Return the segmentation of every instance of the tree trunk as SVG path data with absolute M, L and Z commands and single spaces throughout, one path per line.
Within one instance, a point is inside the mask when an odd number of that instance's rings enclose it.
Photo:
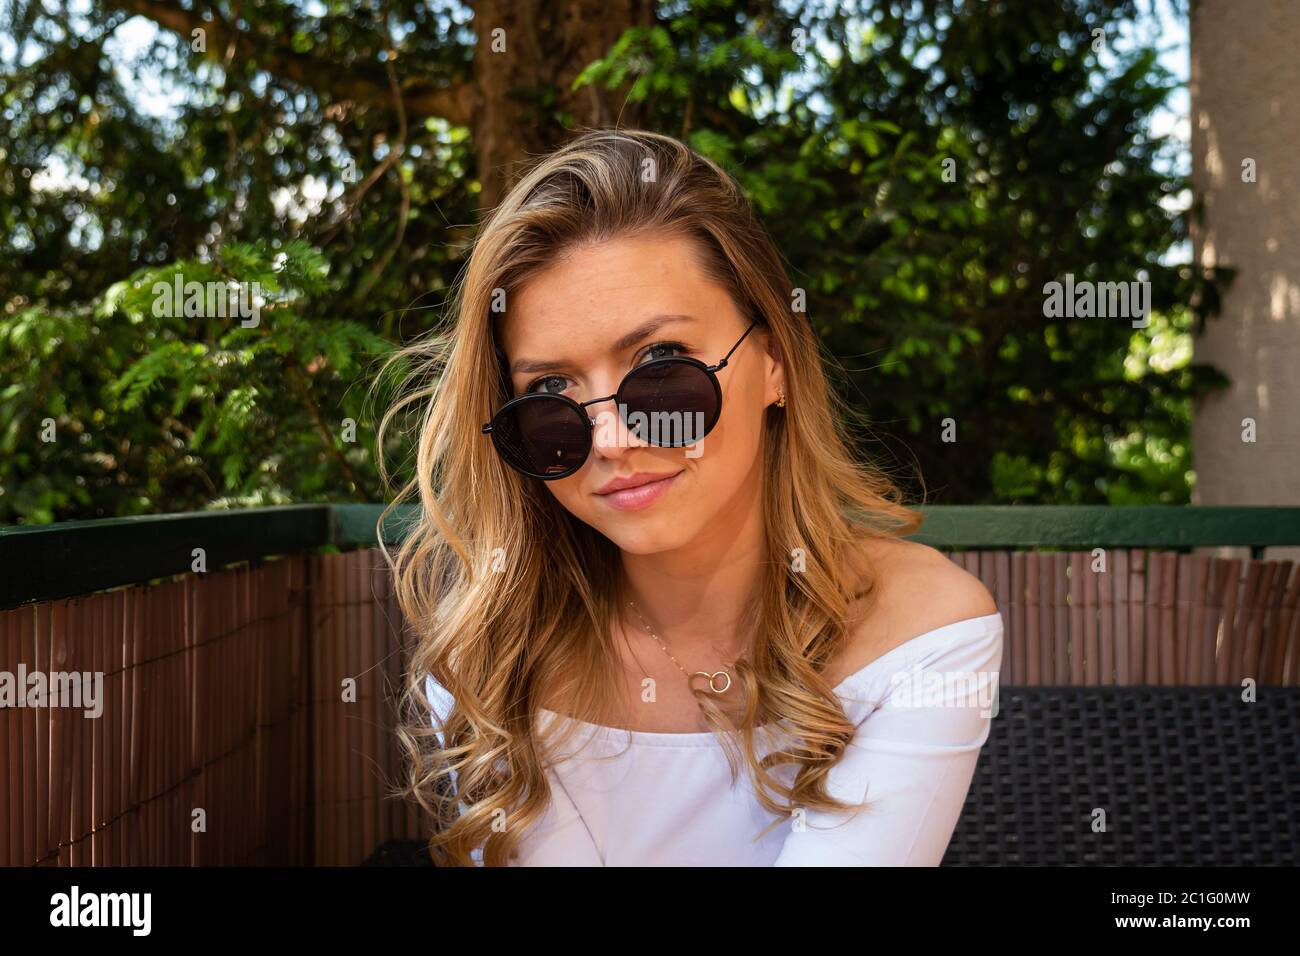
M 589 63 L 606 55 L 626 28 L 652 25 L 654 6 L 649 0 L 488 0 L 475 5 L 476 50 L 473 64 L 478 106 L 472 120 L 472 132 L 482 190 L 478 204 L 484 214 L 494 208 L 518 179 L 524 166 L 532 159 L 551 150 L 583 128 L 612 126 L 637 127 L 642 120 L 639 104 L 624 104 L 626 87 L 613 91 L 592 87 L 571 91 L 573 80 Z

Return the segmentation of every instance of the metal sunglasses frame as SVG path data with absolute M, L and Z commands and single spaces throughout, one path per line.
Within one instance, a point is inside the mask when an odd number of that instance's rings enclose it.
M 616 399 L 630 379 L 648 369 L 661 368 L 669 364 L 686 364 L 701 370 L 709 377 L 717 397 L 717 412 L 704 430 L 701 439 L 711 431 L 720 417 L 722 406 L 722 391 L 716 373 L 727 366 L 731 357 L 749 334 L 759 323 L 754 319 L 723 359 L 709 367 L 697 359 L 686 356 L 671 356 L 647 362 L 627 371 L 614 394 L 579 403 L 566 396 L 553 393 L 527 393 L 509 400 L 498 409 L 491 421 L 481 427 L 482 434 L 491 434 L 494 447 L 501 458 L 508 466 L 526 476 L 545 481 L 566 478 L 580 470 L 590 456 L 592 447 L 591 436 L 597 423 L 585 411 L 590 406 Z M 587 424 L 587 446 L 582 461 L 570 469 L 558 474 L 540 475 L 515 466 L 499 445 L 494 424 L 503 413 L 522 403 L 537 400 L 559 401 L 571 407 L 577 414 L 580 421 L 585 420 Z M 684 447 L 684 445 L 665 445 L 653 443 L 657 447 Z

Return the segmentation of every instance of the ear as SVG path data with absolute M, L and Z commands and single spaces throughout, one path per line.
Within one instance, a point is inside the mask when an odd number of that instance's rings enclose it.
M 788 399 L 788 389 L 785 384 L 783 355 L 775 338 L 768 329 L 763 328 L 765 379 L 764 392 L 764 404 L 768 406 L 775 405 L 780 399 L 781 393 L 785 392 Z

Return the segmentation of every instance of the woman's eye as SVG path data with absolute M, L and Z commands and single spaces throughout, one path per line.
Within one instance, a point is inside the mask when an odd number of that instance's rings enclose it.
M 554 393 L 563 392 L 567 385 L 567 379 L 558 375 L 550 375 L 535 380 L 526 387 L 525 392 L 530 393 Z
M 643 361 L 652 361 L 665 358 L 672 357 L 674 352 L 684 352 L 688 350 L 685 346 L 679 343 L 670 342 L 654 343 L 646 349 L 643 357 Z
M 572 383 L 562 375 L 553 374 L 540 377 L 530 382 L 524 389 L 524 393 L 562 393 L 568 389 Z M 641 364 L 674 356 L 675 354 L 690 353 L 690 348 L 678 342 L 659 342 L 646 347 L 641 354 Z

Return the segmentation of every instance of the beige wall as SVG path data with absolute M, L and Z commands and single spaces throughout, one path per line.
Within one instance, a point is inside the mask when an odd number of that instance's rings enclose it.
M 1300 0 L 1193 0 L 1191 28 L 1191 124 L 1194 192 L 1204 203 L 1205 221 L 1194 229 L 1194 258 L 1203 265 L 1228 264 L 1240 270 L 1219 316 L 1209 320 L 1206 334 L 1195 343 L 1196 360 L 1217 365 L 1234 381 L 1232 386 L 1199 404 L 1194 415 L 1193 438 L 1197 481 L 1194 502 L 1202 504 L 1300 504 Z M 1257 423 L 1256 444 L 1243 443 L 1241 420 L 1250 417 Z M 1242 183 L 1242 160 L 1255 159 L 1257 182 Z

